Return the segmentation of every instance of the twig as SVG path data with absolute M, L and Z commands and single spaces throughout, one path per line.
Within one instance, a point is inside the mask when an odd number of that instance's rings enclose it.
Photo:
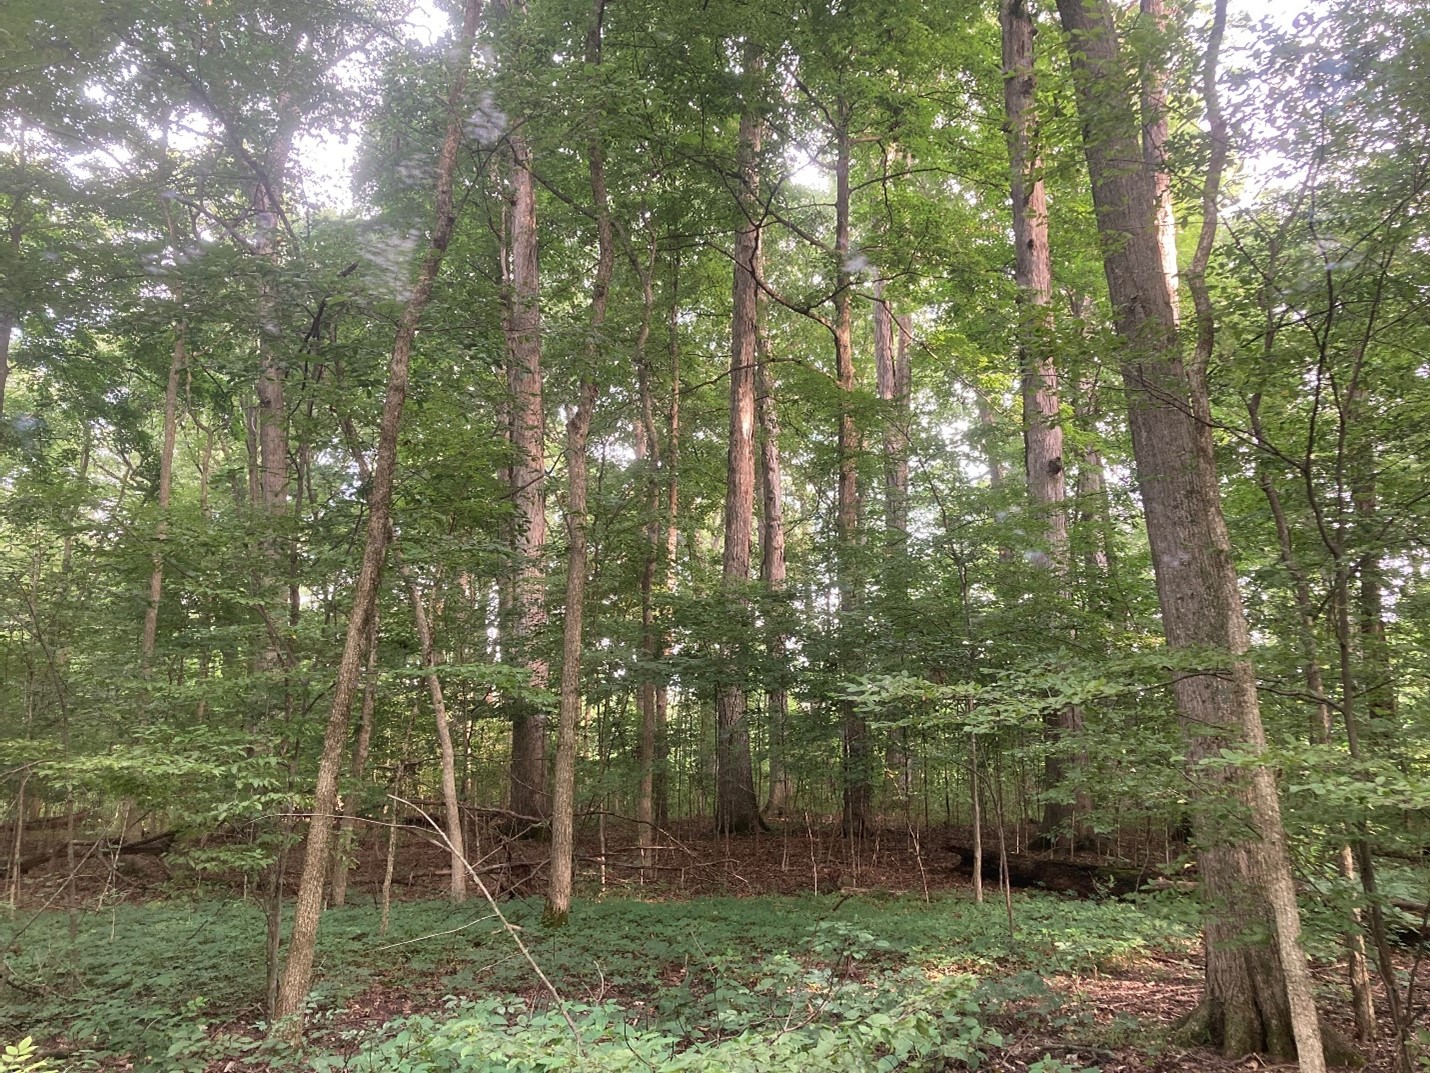
M 573 1036 L 578 1054 L 585 1058 L 586 1052 L 580 1031 L 570 1013 L 564 998 L 534 958 L 521 937 L 518 929 L 505 916 L 495 898 L 477 871 L 464 856 L 459 856 L 469 875 L 492 909 L 494 914 L 553 999 Z M 427 813 L 414 803 L 393 795 L 394 800 L 417 810 L 432 827 L 449 852 L 455 852 L 444 831 Z

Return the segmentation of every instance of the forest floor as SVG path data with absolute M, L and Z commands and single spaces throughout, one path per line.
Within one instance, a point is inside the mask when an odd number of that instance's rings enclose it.
M 439 897 L 446 880 L 444 853 L 423 839 L 410 839 L 399 851 L 389 928 L 382 935 L 375 893 L 384 867 L 381 832 L 372 832 L 359 859 L 348 905 L 325 914 L 305 1050 L 280 1052 L 264 1042 L 265 926 L 256 901 L 145 856 L 92 869 L 71 931 L 56 873 L 28 879 L 26 902 L 0 929 L 5 955 L 0 994 L 0 1044 L 32 1034 L 60 1070 L 170 1071 L 303 1070 L 404 1071 L 592 1070 L 987 1070 L 1043 1073 L 1265 1069 L 1256 1057 L 1233 1062 L 1176 1040 L 1175 1025 L 1198 1002 L 1202 985 L 1194 901 L 1172 892 L 1108 902 L 1016 891 L 1008 904 L 993 885 L 979 905 L 945 849 L 947 833 L 882 832 L 854 855 L 843 838 L 800 824 L 756 837 L 717 841 L 691 825 L 663 835 L 654 870 L 638 871 L 625 834 L 582 843 L 577 905 L 566 928 L 541 925 L 541 844 L 487 841 L 482 874 L 502 894 L 501 912 L 555 988 L 548 991 L 484 898 L 456 906 Z M 1350 1018 L 1341 969 L 1329 961 L 1317 970 L 1326 1020 L 1350 1037 Z M 1366 1068 L 1392 1069 L 1384 1044 Z

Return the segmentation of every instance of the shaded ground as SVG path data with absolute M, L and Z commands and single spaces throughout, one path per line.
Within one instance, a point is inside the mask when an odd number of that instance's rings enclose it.
M 857 985 L 895 994 L 911 980 L 973 973 L 975 1019 L 1002 1040 L 982 1046 L 982 1068 L 1009 1071 L 1078 1069 L 1175 1071 L 1267 1068 L 1255 1058 L 1233 1062 L 1173 1043 L 1172 1028 L 1201 995 L 1194 905 L 1184 896 L 1165 894 L 1131 903 L 1078 901 L 1051 895 L 1014 895 L 1012 935 L 1000 891 L 976 906 L 964 879 L 954 875 L 943 833 L 882 832 L 859 847 L 802 823 L 745 840 L 709 839 L 693 826 L 662 833 L 654 869 L 635 869 L 634 838 L 612 823 L 604 845 L 590 836 L 582 843 L 579 903 L 570 928 L 543 930 L 536 897 L 505 901 L 503 907 L 567 1001 L 610 1010 L 639 1030 L 677 1023 L 702 1045 L 773 1024 L 812 993 Z M 547 1011 L 552 1001 L 483 902 L 455 906 L 431 899 L 446 884 L 444 850 L 414 832 L 399 848 L 391 931 L 379 936 L 374 887 L 382 874 L 385 831 L 375 829 L 365 838 L 350 905 L 325 917 L 307 1055 L 278 1055 L 263 1051 L 264 931 L 259 907 L 232 899 L 234 877 L 220 874 L 200 886 L 179 861 L 147 857 L 93 862 L 79 887 L 78 937 L 71 947 L 64 912 L 18 913 L 4 930 L 6 983 L 0 987 L 0 1030 L 8 1040 L 32 1033 L 65 1055 L 59 1068 L 182 1070 L 304 1069 L 326 1054 L 331 1068 L 380 1068 L 377 1047 L 425 1014 L 424 1032 L 454 1016 L 453 1002 L 508 996 L 512 1010 Z M 540 886 L 544 844 L 487 839 L 477 853 L 493 887 Z M 1337 968 L 1320 973 L 1322 1010 L 1349 1035 L 1349 1009 Z M 68 900 L 60 873 L 27 878 L 24 900 L 32 908 Z M 773 971 L 824 974 L 813 984 L 760 990 Z M 1391 1069 L 1384 1047 L 1369 1069 Z

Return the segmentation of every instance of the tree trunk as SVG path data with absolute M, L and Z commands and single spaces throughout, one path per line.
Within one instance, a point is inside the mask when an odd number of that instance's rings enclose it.
M 1180 318 L 1177 227 L 1167 160 L 1167 145 L 1170 135 L 1167 86 L 1169 81 L 1165 56 L 1166 0 L 1139 0 L 1142 17 L 1151 20 L 1156 32 L 1157 50 L 1142 76 L 1141 89 L 1142 147 L 1144 160 L 1153 180 L 1156 209 L 1156 225 L 1164 277 L 1169 294 L 1174 322 Z
M 302 1012 L 311 981 L 337 793 L 337 778 L 344 747 L 353 696 L 360 680 L 364 649 L 374 613 L 387 544 L 400 427 L 409 376 L 411 354 L 420 319 L 428 303 L 454 228 L 453 181 L 464 122 L 461 106 L 482 0 L 466 0 L 457 70 L 453 74 L 447 102 L 448 122 L 437 165 L 435 220 L 428 249 L 395 334 L 369 495 L 364 550 L 324 737 L 286 963 L 275 1004 L 272 1032 L 291 1041 L 302 1037 Z
M 1216 649 L 1229 663 L 1224 674 L 1183 676 L 1174 690 L 1193 766 L 1231 745 L 1262 751 L 1265 743 L 1236 570 L 1221 509 L 1210 428 L 1195 417 L 1204 406 L 1181 358 L 1156 228 L 1156 190 L 1149 170 L 1129 168 L 1127 162 L 1141 159 L 1134 108 L 1117 90 L 1123 69 L 1110 5 L 1102 0 L 1057 0 L 1068 40 L 1107 281 L 1123 349 L 1122 366 L 1135 459 L 1166 638 L 1170 649 Z M 1264 765 L 1245 772 L 1223 771 L 1218 792 L 1247 806 L 1255 834 L 1237 838 L 1222 818 L 1220 836 L 1204 815 L 1198 833 L 1200 864 L 1211 908 L 1206 924 L 1207 986 L 1204 1008 L 1211 1037 L 1229 1056 L 1261 1051 L 1280 1057 L 1298 1056 L 1302 1069 L 1320 1073 L 1324 1061 L 1309 972 L 1299 941 L 1300 924 L 1274 778 Z M 1269 932 L 1272 942 L 1247 937 Z
M 377 694 L 377 665 L 379 649 L 379 630 L 378 615 L 375 609 L 370 629 L 358 734 L 355 742 L 350 775 L 355 793 L 363 778 L 370 749 Z M 356 818 L 351 805 L 343 803 L 338 842 L 333 855 L 330 904 L 337 907 L 345 905 L 347 885 L 353 862 L 350 857 L 355 839 Z
M 1002 0 L 1000 13 L 1007 143 L 1009 151 L 1016 284 L 1019 290 L 1020 313 L 1018 335 L 1027 491 L 1047 543 L 1046 567 L 1065 585 L 1069 567 L 1062 428 L 1059 422 L 1059 382 L 1048 339 L 1051 323 L 1052 279 L 1046 193 L 1034 137 L 1036 125 L 1036 85 L 1034 71 L 1034 23 L 1025 0 Z M 1043 774 L 1044 792 L 1055 791 L 1065 776 L 1060 740 L 1081 728 L 1081 713 L 1071 705 L 1046 716 L 1046 732 L 1050 745 Z M 1041 827 L 1043 836 L 1072 848 L 1075 832 L 1068 831 L 1073 812 L 1066 803 L 1051 798 L 1045 802 Z
M 557 745 L 554 778 L 551 859 L 548 890 L 543 918 L 548 924 L 564 925 L 570 913 L 574 866 L 575 759 L 582 706 L 581 675 L 585 586 L 587 567 L 588 436 L 598 393 L 593 371 L 599 364 L 615 253 L 604 169 L 604 150 L 598 127 L 588 146 L 588 169 L 598 236 L 598 260 L 592 284 L 591 325 L 585 357 L 587 370 L 581 380 L 577 405 L 567 424 L 566 450 L 569 485 L 567 492 L 566 526 L 568 541 L 568 568 L 563 625 L 563 639 Z M 601 63 L 602 29 L 605 0 L 595 0 L 586 42 L 586 63 L 593 68 Z
M 657 566 L 661 556 L 661 455 L 655 429 L 655 407 L 647 348 L 654 308 L 655 244 L 652 240 L 650 260 L 642 276 L 642 318 L 634 353 L 641 415 L 635 425 L 634 450 L 645 484 L 647 516 L 640 576 L 641 658 L 648 665 L 637 687 L 637 706 L 640 719 L 637 756 L 639 777 L 636 806 L 637 836 L 642 865 L 654 864 L 655 824 L 654 794 L 657 727 L 657 686 L 653 668 L 661 648 L 654 603 Z
M 287 366 L 281 351 L 279 224 L 296 121 L 290 93 L 281 90 L 274 103 L 279 126 L 263 162 L 264 173 L 255 178 L 250 204 L 257 231 L 251 249 L 260 260 L 258 279 L 257 321 L 259 370 L 256 382 L 255 434 L 257 473 L 256 504 L 263 515 L 264 566 L 259 586 L 264 608 L 277 607 L 277 599 L 270 599 L 276 580 L 289 573 L 288 557 L 279 535 L 287 525 L 288 495 L 288 419 L 285 397 Z M 257 666 L 260 671 L 272 670 L 281 663 L 280 643 L 272 628 L 281 616 L 265 611 L 270 617 L 267 642 L 258 655 Z
M 763 124 L 749 105 L 740 120 L 741 209 L 746 215 L 735 237 L 732 295 L 732 344 L 729 397 L 729 424 L 722 574 L 725 599 L 745 603 L 744 589 L 749 581 L 754 499 L 754 440 L 761 227 L 758 221 L 759 160 Z M 743 668 L 731 665 L 726 672 L 730 677 L 716 686 L 716 785 L 715 824 L 718 834 L 747 833 L 759 827 L 760 819 L 754 783 Z M 747 51 L 746 68 L 751 72 L 762 69 L 762 62 Z
M 155 652 L 164 574 L 164 557 L 162 549 L 167 536 L 169 510 L 171 499 L 173 465 L 177 428 L 177 399 L 180 376 L 186 364 L 186 324 L 182 317 L 177 323 L 166 387 L 163 418 L 163 442 L 161 450 L 157 498 L 159 519 L 155 532 L 157 547 L 153 556 L 141 642 L 140 665 L 141 677 L 149 677 Z
M 884 480 L 883 485 L 884 532 L 883 587 L 891 615 L 901 614 L 907 599 L 908 565 L 908 449 L 911 376 L 908 347 L 912 324 L 908 317 L 895 318 L 884 294 L 884 280 L 876 280 L 873 316 L 876 385 L 879 398 L 886 404 L 883 443 Z M 912 775 L 907 726 L 891 728 L 885 748 L 885 766 L 893 775 L 899 796 L 907 801 Z M 886 616 L 890 630 L 896 628 L 891 616 Z
M 421 658 L 433 711 L 440 758 L 440 778 L 444 811 L 444 822 L 450 865 L 449 896 L 454 903 L 465 901 L 467 865 L 461 816 L 461 803 L 457 793 L 455 755 L 444 694 L 437 668 L 438 664 L 433 631 L 416 578 L 402 560 L 395 542 L 395 534 L 390 530 L 389 539 L 393 541 L 393 559 L 408 590 L 418 636 Z
M 545 689 L 549 673 L 546 659 L 538 652 L 539 634 L 548 622 L 544 597 L 544 556 L 547 537 L 544 448 L 545 422 L 542 382 L 541 321 L 535 179 L 532 172 L 530 148 L 518 124 L 507 136 L 510 152 L 511 207 L 507 224 L 508 248 L 506 321 L 507 373 L 511 410 L 512 492 L 515 511 L 514 556 L 517 562 L 507 643 L 512 657 L 526 667 L 532 689 Z M 521 698 L 510 703 L 512 726 L 509 808 L 518 815 L 546 816 L 548 807 L 546 784 L 547 758 L 546 713 L 536 704 Z
M 762 504 L 761 579 L 770 597 L 781 598 L 786 582 L 785 535 L 778 413 L 766 347 L 762 341 L 760 348 L 756 408 L 759 425 Z M 782 680 L 766 689 L 766 697 L 769 743 L 769 782 L 765 810 L 769 815 L 785 815 L 793 803 L 794 781 L 788 768 L 788 694 Z M 777 623 L 772 623 L 766 641 L 770 656 L 780 664 L 780 674 L 788 659 L 788 641 Z
M 851 150 L 849 106 L 841 99 L 836 106 L 836 265 L 835 317 L 833 327 L 837 387 L 840 392 L 838 424 L 838 487 L 835 560 L 839 592 L 841 671 L 847 675 L 855 672 L 857 642 L 853 625 L 861 601 L 858 576 L 860 503 L 858 481 L 858 462 L 862 445 L 853 410 L 853 395 L 856 385 L 852 337 L 852 287 L 850 231 L 850 182 Z M 841 701 L 844 761 L 843 828 L 850 837 L 861 837 L 868 825 L 871 800 L 870 746 L 866 720 L 853 702 Z
M 0 422 L 3 422 L 13 334 L 19 320 L 19 295 L 9 295 L 16 305 L 0 309 Z M 25 230 L 28 192 L 23 189 L 14 192 L 7 232 L 11 263 L 19 267 Z M 23 178 L 27 163 L 26 136 L 22 126 L 17 133 L 16 146 L 18 170 Z
M 681 382 L 679 336 L 679 260 L 678 253 L 672 263 L 671 303 L 668 321 L 668 344 L 670 383 L 666 422 L 664 538 L 660 582 L 666 593 L 674 593 L 676 584 L 676 562 L 679 536 L 680 408 Z M 655 700 L 655 745 L 652 784 L 654 818 L 657 825 L 665 825 L 669 814 L 668 763 L 669 750 L 667 734 L 669 699 L 668 681 L 657 681 Z M 656 635 L 660 653 L 664 652 L 665 642 L 664 631 L 658 629 Z

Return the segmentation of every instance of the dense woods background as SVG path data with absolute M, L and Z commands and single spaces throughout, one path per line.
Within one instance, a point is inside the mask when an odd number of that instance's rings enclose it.
M 425 886 L 453 897 L 539 892 L 553 926 L 608 884 L 664 891 L 689 861 L 679 834 L 736 863 L 777 839 L 825 840 L 811 882 L 858 888 L 885 844 L 909 846 L 902 889 L 923 890 L 952 842 L 973 872 L 1068 859 L 1195 891 L 1205 918 L 1204 1036 L 1232 1055 L 1258 1050 L 1323 1068 L 1307 951 L 1343 967 L 1356 1033 L 1409 1068 L 1419 1001 L 1398 944 L 1423 927 L 1430 606 L 1426 461 L 1430 354 L 1430 13 L 1414 2 L 1333 0 L 1267 17 L 1197 0 L 801 3 L 502 0 L 414 8 L 387 0 L 11 3 L 0 14 L 0 753 L 6 898 L 11 908 L 90 909 L 127 895 L 121 860 L 164 854 L 163 892 L 255 899 L 268 919 L 268 1013 L 279 1034 L 300 1034 L 324 906 L 392 891 L 393 858 L 436 840 Z

